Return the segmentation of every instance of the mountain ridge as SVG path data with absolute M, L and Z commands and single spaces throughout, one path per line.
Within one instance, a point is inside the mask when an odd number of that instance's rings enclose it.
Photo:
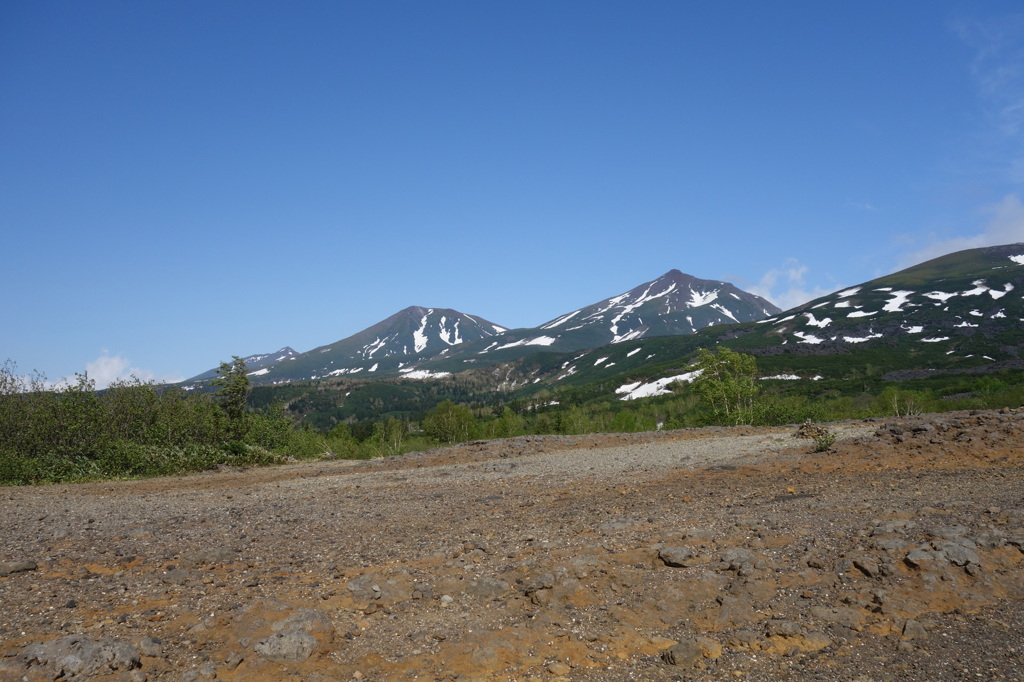
M 408 307 L 345 339 L 252 368 L 250 375 L 256 383 L 279 383 L 355 374 L 425 378 L 484 364 L 492 364 L 527 355 L 540 347 L 554 351 L 577 350 L 653 336 L 689 334 L 708 326 L 755 320 L 780 311 L 773 303 L 724 281 L 699 279 L 673 268 L 662 276 L 614 296 L 551 319 L 537 327 L 508 329 L 480 317 L 445 308 Z M 212 377 L 214 369 L 182 382 L 191 385 Z

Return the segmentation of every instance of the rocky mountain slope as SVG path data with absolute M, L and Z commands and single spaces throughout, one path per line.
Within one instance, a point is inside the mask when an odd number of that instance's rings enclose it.
M 1020 679 L 1024 664 L 1020 633 L 1024 627 L 1024 411 L 1002 411 L 828 425 L 840 436 L 832 451 L 820 454 L 789 429 L 712 429 L 613 436 L 520 437 L 370 462 L 326 462 L 158 480 L 2 489 L 0 511 L 6 520 L 0 547 L 0 679 L 293 681 L 426 679 L 591 681 L 733 679 L 765 682 L 783 679 L 886 680 Z

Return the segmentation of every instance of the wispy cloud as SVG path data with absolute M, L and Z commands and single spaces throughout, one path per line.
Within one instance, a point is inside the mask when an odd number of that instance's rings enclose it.
M 977 90 L 983 119 L 980 134 L 983 145 L 996 171 L 1004 175 L 1006 181 L 1017 182 L 1024 180 L 1024 12 L 986 20 L 970 20 L 961 18 L 951 23 L 953 32 L 975 52 L 971 65 L 971 71 Z
M 89 379 L 95 382 L 95 389 L 103 389 L 108 387 L 116 381 L 127 380 L 133 377 L 146 382 L 171 383 L 182 381 L 185 377 L 176 377 L 161 375 L 149 370 L 133 366 L 130 360 L 119 354 L 110 356 L 109 351 L 104 350 L 102 355 L 85 365 L 85 373 Z M 65 377 L 53 384 L 56 388 L 76 383 L 74 377 Z
M 899 264 L 900 269 L 926 261 L 943 255 L 961 250 L 1014 243 L 1024 242 L 1024 206 L 1016 194 L 1010 194 L 997 203 L 983 208 L 982 213 L 990 216 L 981 231 L 970 236 L 945 239 L 938 239 L 935 235 L 931 236 L 931 242 L 924 247 L 902 257 Z
M 809 270 L 808 266 L 802 264 L 795 258 L 789 258 L 779 267 L 768 270 L 756 284 L 752 284 L 745 287 L 748 291 L 767 299 L 785 310 L 797 306 L 824 295 L 830 293 L 835 289 L 828 289 L 815 285 L 809 285 L 806 281 L 805 277 Z

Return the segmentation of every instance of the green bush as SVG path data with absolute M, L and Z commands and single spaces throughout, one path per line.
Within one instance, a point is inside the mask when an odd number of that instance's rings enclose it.
M 326 436 L 310 428 L 299 428 L 290 431 L 286 442 L 280 449 L 282 453 L 293 458 L 303 460 L 320 458 L 332 451 Z
M 825 430 L 815 437 L 815 447 L 814 452 L 818 453 L 829 451 L 836 441 L 837 437 L 836 434 L 827 430 Z
M 775 426 L 791 424 L 799 424 L 809 420 L 815 422 L 827 420 L 827 410 L 821 402 L 812 402 L 802 396 L 760 396 L 753 404 L 750 416 L 751 425 L 768 426 Z
M 611 421 L 606 431 L 620 433 L 629 433 L 656 430 L 656 422 L 654 418 L 641 415 L 629 410 L 624 410 L 617 413 Z

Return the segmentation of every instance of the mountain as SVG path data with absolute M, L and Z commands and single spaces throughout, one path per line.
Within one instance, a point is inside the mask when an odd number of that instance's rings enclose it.
M 757 320 L 780 311 L 766 300 L 725 282 L 699 279 L 674 269 L 662 276 L 626 292 L 560 316 L 537 327 L 509 330 L 483 319 L 449 309 L 409 307 L 375 325 L 346 339 L 302 353 L 257 365 L 248 364 L 255 383 L 280 383 L 342 376 L 426 378 L 505 362 L 541 351 L 565 352 L 589 349 L 650 337 L 687 335 L 705 327 Z M 213 369 L 185 382 L 192 383 L 213 377 Z
M 1024 248 L 1024 243 L 968 250 L 946 255 L 881 278 L 822 297 L 781 314 L 761 320 L 755 333 L 742 340 L 743 345 L 812 348 L 817 352 L 846 352 L 863 344 L 893 346 L 910 344 L 909 348 L 960 357 L 971 353 L 987 355 L 991 361 L 1017 355 L 1005 344 L 1020 345 L 1019 334 L 1024 315 Z M 1007 334 L 1015 338 L 1000 339 Z
M 1024 370 L 1024 243 L 956 252 L 823 297 L 755 322 L 709 326 L 687 336 L 650 337 L 574 352 L 531 356 L 505 362 L 492 371 L 503 389 L 530 393 L 542 389 L 575 389 L 592 399 L 626 399 L 667 393 L 669 382 L 686 376 L 696 349 L 724 346 L 756 356 L 761 378 L 787 384 L 800 379 L 811 380 L 821 394 L 879 390 L 891 381 L 920 380 L 943 375 L 985 375 Z
M 247 364 L 253 371 L 249 373 L 255 383 L 277 383 L 312 380 L 326 377 L 352 375 L 364 372 L 368 376 L 372 374 L 408 376 L 417 378 L 425 375 L 404 367 L 417 358 L 444 356 L 451 349 L 464 343 L 490 337 L 505 331 L 502 327 L 486 320 L 448 309 L 411 306 L 356 334 L 333 343 L 256 366 Z M 212 376 L 210 371 L 187 381 L 201 381 Z
M 690 334 L 708 326 L 754 321 L 782 311 L 779 307 L 760 297 L 741 290 L 727 282 L 699 279 L 676 270 L 672 270 L 661 277 L 622 294 L 559 317 L 538 327 L 565 345 L 591 347 L 655 336 Z
M 290 347 L 286 346 L 273 353 L 253 355 L 243 358 L 247 368 L 253 373 L 262 372 L 264 368 L 295 358 L 300 354 Z M 212 369 L 185 381 L 188 383 L 201 382 L 209 380 L 217 376 L 217 369 Z
M 570 352 L 654 337 L 688 335 L 707 327 L 753 321 L 781 312 L 779 308 L 763 298 L 744 291 L 727 282 L 699 279 L 676 270 L 672 270 L 657 279 L 640 285 L 626 292 L 562 315 L 537 327 L 511 330 L 487 340 L 469 344 L 441 358 L 424 359 L 423 367 L 428 370 L 454 372 L 470 367 L 509 361 L 543 350 L 554 352 Z

